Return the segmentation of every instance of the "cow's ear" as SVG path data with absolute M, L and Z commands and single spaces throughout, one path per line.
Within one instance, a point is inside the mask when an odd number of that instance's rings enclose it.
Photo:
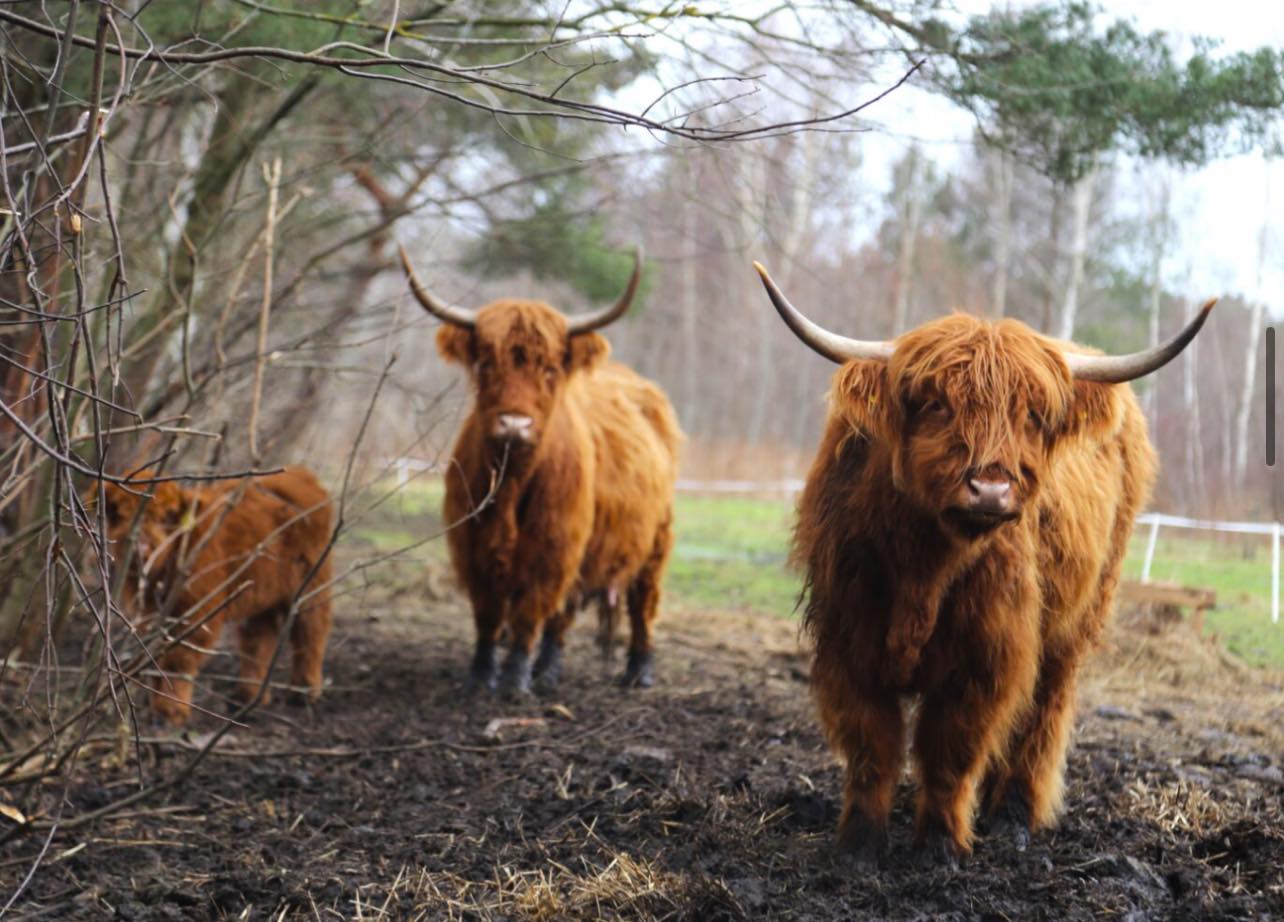
M 1120 385 L 1105 384 L 1075 380 L 1073 387 L 1073 401 L 1069 409 L 1063 428 L 1065 435 L 1086 435 L 1102 438 L 1107 437 L 1118 430 L 1124 420 L 1122 396 L 1119 392 Z
M 851 361 L 844 365 L 835 378 L 831 395 L 835 407 L 848 421 L 853 428 L 867 435 L 885 439 L 889 427 L 893 409 L 886 362 L 876 360 L 862 361 Z
M 610 353 L 610 346 L 607 340 L 595 332 L 588 332 L 570 337 L 565 356 L 565 367 L 568 372 L 587 371 L 597 367 L 606 361 Z
M 452 324 L 444 324 L 438 328 L 436 336 L 437 349 L 444 359 L 468 366 L 472 365 L 475 360 L 474 335 L 472 331 Z

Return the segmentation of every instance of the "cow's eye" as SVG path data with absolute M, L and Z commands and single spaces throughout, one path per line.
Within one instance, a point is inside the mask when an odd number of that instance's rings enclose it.
M 1043 421 L 1039 414 L 1034 410 L 1029 410 L 1027 414 L 1027 420 L 1028 424 L 1037 429 L 1043 429 Z
M 947 409 L 944 404 L 937 400 L 928 400 L 921 405 L 919 411 L 919 415 L 926 417 L 930 417 L 941 418 L 947 415 Z

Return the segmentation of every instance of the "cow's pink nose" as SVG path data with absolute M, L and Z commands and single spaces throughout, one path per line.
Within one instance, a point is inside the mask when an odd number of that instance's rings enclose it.
M 1013 496 L 1010 482 L 1004 481 L 983 480 L 978 478 L 970 478 L 968 482 L 968 508 L 970 512 L 988 515 L 1007 515 L 1013 510 Z
M 494 430 L 494 436 L 499 439 L 529 441 L 533 433 L 533 420 L 528 416 L 517 414 L 500 414 L 497 419 Z

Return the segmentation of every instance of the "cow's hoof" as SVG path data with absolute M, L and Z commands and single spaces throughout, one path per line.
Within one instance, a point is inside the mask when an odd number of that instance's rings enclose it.
M 290 708 L 299 709 L 309 709 L 316 705 L 321 695 L 321 689 L 295 685 L 288 689 L 284 697 L 285 704 Z
M 483 693 L 493 692 L 497 689 L 499 676 L 497 669 L 481 670 L 473 667 L 466 678 L 464 685 L 464 695 L 471 697 Z
M 655 684 L 654 663 L 653 651 L 638 652 L 629 651 L 626 669 L 619 682 L 622 687 L 629 688 L 649 688 Z
M 864 816 L 855 815 L 841 828 L 838 835 L 837 846 L 840 859 L 854 870 L 865 872 L 876 871 L 886 850 L 888 840 L 886 828 L 874 823 Z
M 511 700 L 525 697 L 531 695 L 532 671 L 530 657 L 525 651 L 513 650 L 505 662 L 503 670 L 499 680 L 499 691 L 506 698 Z
M 483 691 L 494 691 L 498 681 L 498 669 L 494 645 L 478 644 L 464 687 L 465 696 L 472 696 Z
M 546 637 L 542 644 L 540 652 L 532 668 L 532 675 L 542 689 L 552 689 L 556 688 L 560 679 L 562 667 L 562 649 L 560 645 Z
M 137 711 L 137 729 L 143 736 L 166 737 L 183 731 L 186 719 L 175 719 L 169 715 L 151 711 Z
M 1005 838 L 1011 841 L 1016 851 L 1023 852 L 1027 849 L 1031 841 L 1029 807 L 1025 797 L 1010 787 L 990 818 L 987 831 L 991 836 Z
M 950 836 L 943 831 L 935 830 L 919 837 L 915 844 L 914 863 L 919 869 L 926 870 L 944 869 L 950 871 L 958 871 L 963 854 Z

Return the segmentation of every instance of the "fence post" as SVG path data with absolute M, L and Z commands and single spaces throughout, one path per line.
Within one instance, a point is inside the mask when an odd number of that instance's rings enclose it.
M 1279 585 L 1280 579 L 1280 551 L 1281 529 L 1280 523 L 1277 521 L 1273 523 L 1272 540 L 1272 580 L 1271 603 L 1272 623 L 1278 624 L 1280 601 L 1279 595 L 1280 589 Z
M 1157 538 L 1160 525 L 1159 517 L 1157 515 L 1152 519 L 1151 527 L 1142 570 L 1141 579 L 1141 583 L 1148 583 L 1150 579 L 1150 575 L 1157 542 Z

